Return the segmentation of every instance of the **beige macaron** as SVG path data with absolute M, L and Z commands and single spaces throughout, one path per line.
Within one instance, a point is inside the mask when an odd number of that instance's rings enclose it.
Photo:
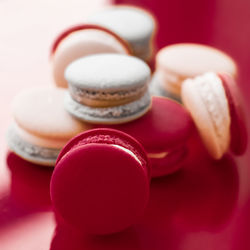
M 58 88 L 48 87 L 37 87 L 35 88 L 27 89 L 21 92 L 14 98 L 12 111 L 14 120 L 7 133 L 7 141 L 10 149 L 21 157 L 31 162 L 43 165 L 53 166 L 62 147 L 73 137 L 79 133 L 88 129 L 90 126 L 78 121 L 65 111 L 63 103 L 66 90 Z
M 180 96 L 182 82 L 188 78 L 192 78 L 199 75 L 203 74 L 207 72 L 224 72 L 232 76 L 232 77 L 236 77 L 237 73 L 237 67 L 234 61 L 230 56 L 223 52 L 219 50 L 209 46 L 199 44 L 185 43 L 179 43 L 181 44 L 176 44 L 165 47 L 158 52 L 156 58 L 156 72 L 160 83 L 160 87 L 164 89 L 167 92 L 172 94 L 176 96 Z
M 183 82 L 181 93 L 183 103 L 190 113 L 195 123 L 199 133 L 210 155 L 215 159 L 220 159 L 228 149 L 230 144 L 230 126 L 231 124 L 230 109 L 226 93 L 221 78 L 216 73 L 210 72 L 192 79 L 188 79 Z

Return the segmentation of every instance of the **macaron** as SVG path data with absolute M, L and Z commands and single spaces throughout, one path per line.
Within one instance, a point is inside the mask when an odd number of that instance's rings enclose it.
M 81 25 L 77 25 L 63 31 L 55 40 L 52 47 L 51 54 L 51 59 L 52 71 L 55 83 L 57 86 L 67 88 L 67 82 L 64 77 L 64 72 L 67 66 L 73 61 L 79 58 L 89 55 L 103 53 L 112 53 L 131 54 L 130 49 L 126 41 L 125 41 L 115 33 L 104 27 L 99 26 L 91 24 L 85 24 Z
M 129 123 L 109 126 L 109 125 L 104 126 L 115 129 L 117 129 L 126 133 L 127 133 L 137 139 L 144 147 L 151 162 L 152 166 L 152 177 L 158 177 L 170 174 L 180 169 L 183 165 L 189 154 L 188 142 L 194 130 L 194 126 L 191 117 L 185 108 L 178 103 L 170 99 L 162 97 L 152 97 L 152 107 L 145 115 L 138 119 Z
M 236 77 L 237 73 L 237 67 L 234 61 L 230 56 L 219 50 L 209 46 L 199 44 L 185 43 L 181 43 L 164 47 L 157 53 L 156 58 L 156 72 L 158 80 L 154 89 L 160 88 L 164 90 L 166 97 L 169 93 L 180 98 L 181 88 L 182 83 L 185 79 L 192 78 L 207 72 L 224 72 L 232 76 L 232 77 Z
M 152 14 L 145 10 L 141 8 L 130 6 L 120 5 L 122 6 L 114 6 L 103 9 L 88 18 L 87 21 L 91 23 L 100 25 L 105 27 L 111 30 L 120 36 L 129 43 L 132 49 L 134 55 L 144 60 L 149 62 L 153 56 L 154 48 L 154 35 L 156 27 L 156 23 L 155 19 Z
M 7 140 L 10 150 L 25 160 L 38 164 L 48 166 L 54 166 L 58 155 L 61 149 L 67 142 L 70 139 L 79 133 L 87 129 L 88 126 L 74 118 L 65 111 L 63 107 L 64 98 L 66 90 L 49 87 L 37 87 L 25 90 L 19 93 L 13 100 L 13 122 L 9 128 L 7 134 Z
M 81 120 L 93 123 L 110 124 L 127 122 L 138 118 L 146 113 L 149 109 L 151 105 L 151 98 L 148 89 L 148 83 L 150 79 L 150 70 L 147 64 L 141 60 L 132 56 L 117 54 L 99 54 L 82 58 L 75 61 L 68 66 L 65 72 L 65 78 L 67 79 L 69 87 L 69 93 L 66 97 L 65 102 L 65 109 L 74 116 Z
M 224 73 L 218 73 L 210 72 L 192 79 L 188 79 L 183 83 L 181 92 L 183 103 L 189 111 L 195 123 L 203 142 L 211 156 L 215 159 L 219 159 L 230 149 L 234 154 L 239 155 L 243 154 L 245 152 L 247 144 L 247 136 L 243 113 L 242 112 L 237 92 L 237 87 L 232 77 Z
M 118 232 L 136 223 L 143 213 L 149 198 L 150 172 L 150 164 L 143 148 L 134 138 L 120 131 L 109 129 L 93 129 L 79 135 L 74 138 L 64 147 L 59 156 L 51 179 L 50 190 L 52 203 L 56 214 L 67 224 L 79 230 L 92 234 L 108 234 Z

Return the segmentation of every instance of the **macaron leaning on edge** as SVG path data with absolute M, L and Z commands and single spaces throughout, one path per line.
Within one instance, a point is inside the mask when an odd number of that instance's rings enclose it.
M 246 130 L 242 114 L 235 98 L 235 91 L 236 85 L 232 77 L 224 73 L 217 74 L 213 72 L 210 72 L 195 78 L 184 81 L 182 88 L 182 99 L 184 104 L 191 114 L 202 139 L 210 155 L 215 159 L 220 159 L 230 148 L 235 155 L 240 155 L 244 153 L 246 149 L 247 141 Z
M 118 232 L 134 224 L 143 213 L 149 198 L 150 170 L 150 164 L 143 148 L 136 140 L 123 132 L 111 129 L 94 129 L 83 133 L 72 139 L 62 150 L 57 160 L 56 166 L 51 179 L 50 189 L 52 202 L 54 206 L 56 214 L 60 216 L 66 223 L 80 230 L 93 234 L 106 234 Z
M 230 56 L 223 52 L 215 48 L 208 46 L 199 44 L 187 43 L 180 43 L 167 46 L 163 48 L 157 53 L 156 58 L 156 69 L 155 76 L 157 79 L 157 83 L 161 89 L 165 90 L 166 93 L 169 93 L 175 96 L 180 97 L 181 93 L 181 87 L 182 83 L 185 79 L 192 78 L 207 72 L 224 72 L 230 75 L 235 78 L 237 75 L 237 67 L 235 62 Z M 157 89 L 157 86 L 154 87 Z
M 111 30 L 128 42 L 132 49 L 134 55 L 148 62 L 151 60 L 154 52 L 154 36 L 156 28 L 156 23 L 155 19 L 152 14 L 145 10 L 141 8 L 127 5 L 119 5 L 105 8 L 90 16 L 87 21 L 91 23 L 100 25 L 105 27 Z
M 150 79 L 150 70 L 146 63 L 136 57 L 118 54 L 100 54 L 90 56 L 76 60 L 68 66 L 65 72 L 65 77 L 68 81 L 70 93 L 66 96 L 65 103 L 65 107 L 69 113 L 81 120 L 93 123 L 110 124 L 127 122 L 138 118 L 146 113 L 149 109 L 151 105 L 151 98 L 148 89 L 148 83 Z
M 81 24 L 67 29 L 58 36 L 55 40 L 52 47 L 51 53 L 51 57 L 52 71 L 55 82 L 57 86 L 62 87 L 67 87 L 67 82 L 64 77 L 64 72 L 66 68 L 70 63 L 78 58 L 94 54 L 105 53 L 112 53 L 131 54 L 131 50 L 127 42 L 120 37 L 115 33 L 106 28 L 97 25 L 89 24 Z
M 66 144 L 68 140 L 84 130 L 88 129 L 88 125 L 80 122 L 68 114 L 63 107 L 64 98 L 66 91 L 64 90 L 51 87 L 37 87 L 24 90 L 18 94 L 13 101 L 13 122 L 9 128 L 7 134 L 7 142 L 11 151 L 12 151 L 25 160 L 38 164 L 48 166 L 54 166 L 57 157 L 62 147 Z

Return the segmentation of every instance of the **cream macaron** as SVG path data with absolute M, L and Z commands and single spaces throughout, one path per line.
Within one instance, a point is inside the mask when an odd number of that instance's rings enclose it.
M 122 123 L 134 120 L 141 116 L 148 111 L 151 105 L 151 98 L 148 89 L 148 85 L 150 78 L 150 69 L 144 61 L 132 56 L 117 54 L 99 54 L 82 58 L 75 61 L 68 66 L 65 72 L 65 76 L 69 85 L 69 93 L 66 97 L 65 102 L 65 107 L 69 113 L 81 120 L 86 121 L 91 123 L 108 124 Z
M 107 28 L 111 30 L 128 42 L 132 49 L 134 55 L 148 62 L 151 60 L 154 52 L 154 36 L 156 28 L 156 23 L 155 19 L 152 14 L 142 8 L 131 6 L 119 5 L 105 8 L 96 13 L 88 18 L 87 21 L 91 23 L 100 25 Z
M 239 155 L 243 154 L 246 150 L 247 140 L 246 131 L 243 114 L 239 105 L 236 90 L 236 85 L 232 77 L 224 73 L 219 73 L 210 72 L 192 79 L 188 79 L 183 82 L 181 93 L 182 99 L 185 106 L 189 111 L 192 117 L 200 135 L 210 155 L 215 159 L 219 159 L 230 149 L 234 154 Z
M 105 53 L 111 53 L 130 54 L 132 53 L 127 42 L 120 37 L 115 33 L 108 29 L 97 25 L 89 24 L 82 24 L 65 29 L 55 40 L 52 47 L 51 54 L 51 60 L 52 72 L 56 85 L 60 87 L 67 87 L 67 82 L 64 77 L 64 72 L 66 68 L 70 63 L 78 58 L 94 54 Z
M 48 166 L 53 166 L 62 147 L 73 137 L 79 133 L 88 129 L 87 125 L 78 121 L 66 112 L 63 106 L 64 98 L 66 90 L 52 87 L 38 87 L 25 90 L 19 93 L 13 100 L 13 122 L 9 128 L 7 134 L 7 142 L 11 151 L 12 151 L 25 160 L 38 164 Z
M 181 86 L 183 81 L 189 78 L 192 78 L 207 72 L 224 72 L 230 75 L 235 78 L 237 74 L 237 67 L 234 61 L 230 56 L 223 52 L 219 50 L 209 46 L 199 44 L 185 43 L 181 43 L 164 47 L 157 53 L 156 58 L 156 70 L 154 76 L 151 89 L 152 94 L 155 95 L 172 96 L 176 99 L 180 98 Z

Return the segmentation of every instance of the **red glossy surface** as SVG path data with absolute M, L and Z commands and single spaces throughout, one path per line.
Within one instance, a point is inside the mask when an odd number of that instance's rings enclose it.
M 55 1 L 8 0 L 0 2 L 0 23 L 1 27 L 0 40 L 0 110 L 1 116 L 0 137 L 0 250 L 22 249 L 29 250 L 37 249 L 46 250 L 82 249 L 86 250 L 117 249 L 126 249 L 215 250 L 250 250 L 250 216 L 249 169 L 250 157 L 249 144 L 246 154 L 233 160 L 227 157 L 216 163 L 208 160 L 199 141 L 194 137 L 193 149 L 197 158 L 189 164 L 181 171 L 173 175 L 153 181 L 151 185 L 151 194 L 149 206 L 144 217 L 138 224 L 126 231 L 119 234 L 106 237 L 92 237 L 85 235 L 80 235 L 60 223 L 55 230 L 55 223 L 49 206 L 48 185 L 49 171 L 27 163 L 12 155 L 6 164 L 6 154 L 7 150 L 4 136 L 7 126 L 10 121 L 10 102 L 16 92 L 25 87 L 43 84 L 51 84 L 49 72 L 48 57 L 49 49 L 55 35 L 61 30 L 82 20 L 85 13 L 97 7 L 96 1 Z M 249 92 L 250 66 L 249 48 L 250 32 L 249 27 L 250 17 L 249 13 L 250 2 L 245 0 L 231 1 L 226 0 L 156 1 L 145 1 L 145 4 L 154 10 L 161 22 L 161 35 L 159 39 L 159 46 L 172 42 L 183 41 L 204 42 L 225 50 L 236 59 L 240 67 L 240 77 L 239 86 L 245 98 L 245 112 L 250 104 Z M 134 3 L 142 1 L 135 0 Z

